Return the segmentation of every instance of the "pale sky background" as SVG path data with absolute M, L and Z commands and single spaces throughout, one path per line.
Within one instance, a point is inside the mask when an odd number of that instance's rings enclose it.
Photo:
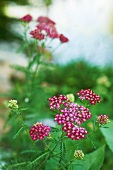
M 110 31 L 112 23 L 111 24 L 113 13 L 113 0 L 54 0 L 54 1 L 53 5 L 49 8 L 49 11 L 48 16 L 56 22 L 57 24 L 58 31 L 66 35 L 69 39 L 69 43 L 62 45 L 55 53 L 56 57 L 55 61 L 59 62 L 60 63 L 65 63 L 69 61 L 77 59 L 81 56 L 86 60 L 91 62 L 92 63 L 102 65 L 106 63 L 113 62 L 113 36 Z M 10 5 L 6 12 L 7 12 L 8 15 L 13 16 L 20 18 L 29 13 L 35 18 L 36 18 L 41 15 L 45 16 L 47 12 L 45 8 L 37 8 L 37 6 L 33 8 L 29 7 L 23 7 Z M 38 1 L 34 0 L 34 3 Z

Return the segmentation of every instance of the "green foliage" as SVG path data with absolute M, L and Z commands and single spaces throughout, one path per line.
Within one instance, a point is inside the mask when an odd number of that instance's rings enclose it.
M 109 124 L 105 126 L 107 126 L 107 128 L 100 128 L 101 131 L 104 136 L 107 143 L 111 151 L 113 152 L 113 121 L 111 120 Z
M 84 78 L 83 74 L 88 74 L 88 72 L 79 71 L 79 80 L 75 73 L 76 71 L 77 73 L 76 66 L 80 64 L 76 62 L 71 65 L 70 72 L 68 69 L 68 65 L 64 66 L 56 66 L 53 71 L 49 67 L 48 69 L 43 67 L 38 73 L 38 78 L 36 78 L 34 82 L 30 82 L 30 78 L 32 78 L 32 72 L 25 67 L 17 66 L 12 67 L 20 71 L 26 75 L 26 78 L 25 80 L 17 79 L 13 80 L 14 85 L 10 92 L 8 96 L 13 99 L 17 99 L 20 107 L 21 114 L 28 129 L 33 124 L 38 120 L 43 120 L 47 118 L 53 118 L 56 113 L 54 112 L 52 113 L 48 108 L 48 103 L 47 98 L 48 98 L 54 95 L 62 94 L 75 93 L 80 89 L 79 84 L 77 86 L 76 82 L 79 81 L 81 87 L 81 82 L 83 89 L 88 88 L 87 83 L 82 83 Z M 48 170 L 49 168 L 59 170 L 68 168 L 69 170 L 73 167 L 81 170 L 85 168 L 88 169 L 88 167 L 92 170 L 95 168 L 94 170 L 98 169 L 102 166 L 102 170 L 104 170 L 104 164 L 102 165 L 104 155 L 104 146 L 99 150 L 92 152 L 94 150 L 94 146 L 98 147 L 105 142 L 101 134 L 96 132 L 90 139 L 83 141 L 78 145 L 79 142 L 67 140 L 66 143 L 60 142 L 53 155 L 50 159 L 46 161 L 45 168 Z M 30 140 L 26 135 L 25 129 L 21 125 L 21 123 L 16 123 L 20 121 L 19 120 L 17 115 L 13 115 L 7 122 L 7 127 L 12 126 L 11 130 L 5 135 L 3 139 L 3 143 L 8 140 L 7 145 L 5 142 L 5 147 L 13 146 L 10 148 L 11 153 L 9 157 L 2 158 L 7 163 L 6 168 L 19 169 L 34 169 L 39 165 L 39 159 L 41 163 L 46 157 L 49 153 L 49 151 L 45 152 L 44 149 L 44 144 L 41 144 L 38 140 L 36 143 L 36 148 L 41 152 L 37 154 L 34 146 Z M 111 119 L 112 117 L 112 93 L 109 93 L 109 90 L 112 91 L 112 86 L 106 87 L 105 83 L 99 84 L 95 81 L 95 83 L 89 86 L 96 90 L 97 93 L 101 94 L 102 98 L 102 103 L 98 104 L 96 107 L 90 108 L 91 112 L 96 115 L 107 112 Z M 110 83 L 112 84 L 112 80 L 111 76 L 113 73 L 111 70 L 110 75 L 106 72 L 107 69 L 89 66 L 88 63 L 80 62 L 83 66 L 86 70 L 93 73 L 94 67 L 97 72 L 94 77 L 90 75 L 87 80 L 89 84 L 98 78 L 101 77 L 101 72 L 108 77 Z M 112 143 L 112 126 L 113 124 L 111 120 L 111 123 L 107 125 L 110 128 L 101 128 L 101 131 L 104 136 L 109 147 L 113 152 Z M 83 160 L 77 160 L 73 163 L 70 164 L 70 161 L 73 156 L 74 150 L 78 146 L 84 150 L 86 154 L 87 154 Z M 56 127 L 52 127 L 51 134 L 53 138 L 52 140 L 46 139 L 46 143 L 49 144 L 51 143 L 51 149 L 58 142 L 60 133 L 60 129 Z M 68 83 L 69 75 L 74 83 L 72 84 Z M 92 130 L 88 127 L 90 126 L 90 121 L 86 126 L 87 129 Z M 12 154 L 15 149 L 17 153 L 15 156 Z M 100 91 L 101 87 L 105 88 L 104 92 Z M 73 74 L 63 74 L 67 71 Z M 75 102 L 78 102 L 77 98 L 75 98 Z M 65 147 L 70 149 L 65 151 Z M 11 158 L 14 162 L 10 163 Z M 113 163 L 109 161 L 110 166 Z M 15 118 L 17 121 L 14 125 Z M 109 152 L 107 149 L 108 156 L 109 158 Z M 27 76 L 27 75 L 31 73 L 31 76 Z M 96 159 L 98 155 L 100 155 L 98 159 Z M 75 72 L 72 71 L 75 67 Z M 32 86 L 33 90 L 29 88 Z M 73 145 L 73 148 L 69 147 Z M 28 157 L 30 159 L 24 159 Z M 21 143 L 22 145 L 18 144 Z M 61 161 L 61 163 L 58 162 Z

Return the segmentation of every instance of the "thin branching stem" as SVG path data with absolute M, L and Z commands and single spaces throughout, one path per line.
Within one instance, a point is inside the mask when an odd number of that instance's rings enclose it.
M 29 42 L 27 36 L 28 26 L 25 26 L 24 30 L 24 34 L 25 42 L 27 46 L 27 50 L 29 59 L 30 61 L 31 56 L 31 52 L 29 46 Z
M 63 132 L 60 137 L 60 138 L 56 144 L 50 152 L 48 156 L 44 159 L 40 165 L 39 164 L 38 170 L 42 170 L 41 169 L 49 158 L 50 158 L 53 152 L 61 141 L 62 140 Z
M 29 132 L 28 128 L 24 122 L 22 115 L 20 113 L 19 117 L 20 115 L 20 119 L 22 123 L 22 125 L 25 129 L 27 135 L 34 147 L 37 152 L 37 148 L 34 142 L 31 138 L 29 134 Z

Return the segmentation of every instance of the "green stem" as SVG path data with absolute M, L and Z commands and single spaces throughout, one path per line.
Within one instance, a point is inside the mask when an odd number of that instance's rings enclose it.
M 54 147 L 50 152 L 48 156 L 44 159 L 40 165 L 39 164 L 38 170 L 41 170 L 43 166 L 50 157 L 51 156 L 53 152 L 61 141 L 63 134 L 62 134 L 59 140 Z
M 48 150 L 51 151 L 51 150 L 45 141 L 44 142 L 44 143 Z
M 31 57 L 31 52 L 29 47 L 29 43 L 27 37 L 27 33 L 28 27 L 26 26 L 24 30 L 24 35 L 25 41 L 27 45 L 27 49 L 29 60 Z
M 35 144 L 31 138 L 29 134 L 29 132 L 28 128 L 24 122 L 23 118 L 20 113 L 19 117 L 20 115 L 20 119 L 22 123 L 22 125 L 25 129 L 26 133 L 28 137 L 32 143 L 36 151 L 37 151 L 37 148 Z
M 71 149 L 78 146 L 79 145 L 84 142 L 84 138 L 83 140 L 81 140 L 78 144 L 74 145 L 71 147 L 67 149 L 66 148 L 66 152 Z M 93 131 L 88 135 L 87 139 L 95 132 Z M 56 154 L 51 157 L 57 157 L 55 156 L 60 155 L 60 152 Z M 98 128 L 96 129 L 95 130 L 95 131 L 99 129 Z

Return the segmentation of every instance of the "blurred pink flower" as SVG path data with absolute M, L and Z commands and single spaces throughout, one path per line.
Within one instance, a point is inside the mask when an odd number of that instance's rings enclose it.
M 58 33 L 55 27 L 52 23 L 48 23 L 42 22 L 44 23 L 39 23 L 37 26 L 37 28 L 43 31 L 44 30 L 50 38 L 58 38 Z
M 40 29 L 36 29 L 30 32 L 30 33 L 32 36 L 32 38 L 37 38 L 35 39 L 41 40 L 45 38 L 45 36 Z
M 69 41 L 69 39 L 62 34 L 61 35 L 60 33 L 59 38 L 62 43 L 65 43 Z
M 41 17 L 38 17 L 37 21 L 40 23 L 45 23 L 50 24 L 48 23 L 55 25 L 56 23 L 49 18 L 44 16 L 39 16 Z
M 23 17 L 18 20 L 20 20 L 25 22 L 29 22 L 32 21 L 32 16 L 29 14 L 28 14 Z

